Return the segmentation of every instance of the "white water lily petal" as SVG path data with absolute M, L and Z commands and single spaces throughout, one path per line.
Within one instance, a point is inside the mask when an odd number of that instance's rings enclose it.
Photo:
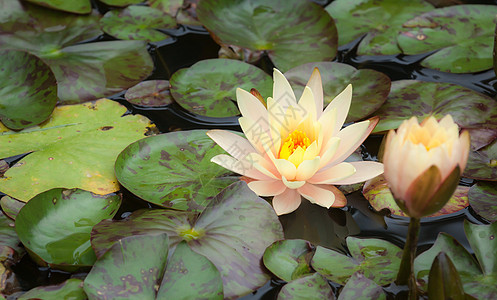
M 287 160 L 283 159 L 276 159 L 273 161 L 278 171 L 281 175 L 289 180 L 294 180 L 296 175 L 297 169 L 294 164 Z
M 328 142 L 328 144 L 322 149 L 325 149 L 325 153 L 321 154 L 320 168 L 324 167 L 334 156 L 340 144 L 341 140 L 340 138 L 336 137 L 332 137 Z
M 295 189 L 299 188 L 305 184 L 307 182 L 303 181 L 291 181 L 287 180 L 283 175 L 282 180 L 285 186 L 291 189 Z
M 315 103 L 316 113 L 318 119 L 321 115 L 323 111 L 323 91 L 321 75 L 318 69 L 319 68 L 314 68 L 314 69 L 308 82 L 306 86 L 307 86 L 311 89 L 314 96 Z
M 248 140 L 232 132 L 221 130 L 214 129 L 207 132 L 207 135 L 213 140 L 222 148 L 232 156 L 237 159 L 240 160 L 244 159 L 248 154 L 257 152 L 252 145 Z
M 335 194 L 328 190 L 309 183 L 306 183 L 305 185 L 298 189 L 298 192 L 312 203 L 314 203 L 327 208 L 331 207 L 335 201 Z
M 305 181 L 312 177 L 319 169 L 320 161 L 320 157 L 315 157 L 314 159 L 310 160 L 306 160 L 304 161 L 298 166 L 295 180 L 298 180 Z
M 296 190 L 290 189 L 286 189 L 283 193 L 277 195 L 273 198 L 272 203 L 274 209 L 277 215 L 287 214 L 292 212 L 300 206 L 301 202 L 301 196 Z
M 351 103 L 352 97 L 352 86 L 350 83 L 345 89 L 330 102 L 322 114 L 324 115 L 330 110 L 336 108 L 337 112 L 337 116 L 335 122 L 332 134 L 336 135 L 344 123 L 349 111 Z M 320 117 L 323 118 L 323 116 Z
M 303 158 L 304 160 L 308 160 L 313 159 L 317 156 L 319 155 L 317 143 L 317 141 L 313 141 L 305 151 Z
M 258 120 L 262 118 L 267 118 L 267 110 L 263 104 L 255 96 L 248 92 L 242 89 L 238 88 L 236 90 L 236 95 L 238 107 L 240 111 L 243 116 L 254 120 Z M 267 120 L 263 123 L 269 124 Z
M 248 183 L 248 187 L 258 195 L 261 196 L 273 196 L 278 195 L 284 192 L 287 188 L 283 182 L 279 180 L 274 180 L 270 181 L 252 181 Z
M 268 180 L 272 179 L 272 178 L 262 173 L 256 169 L 252 166 L 248 164 L 243 163 L 228 155 L 224 154 L 220 154 L 211 158 L 211 162 L 215 163 L 235 173 L 241 174 L 246 176 L 252 178 L 259 180 Z
M 356 171 L 355 167 L 351 163 L 343 162 L 324 170 L 317 173 L 307 181 L 313 184 L 330 184 L 337 181 L 342 180 L 353 175 Z
M 272 140 L 266 140 L 268 136 L 268 126 L 262 123 L 254 121 L 251 119 L 243 117 L 240 117 L 238 121 L 245 135 L 250 142 L 256 150 L 260 153 L 265 153 L 265 147 L 271 147 L 268 145 Z
M 274 179 L 278 179 L 280 178 L 279 173 L 275 166 L 274 165 L 271 161 L 269 161 L 259 154 L 257 153 L 250 153 L 245 159 L 249 164 L 253 165 L 255 169 L 256 169 L 267 176 Z
M 305 112 L 302 116 L 304 119 L 309 117 L 314 123 L 317 119 L 316 112 L 316 105 L 314 96 L 312 90 L 308 87 L 306 86 L 298 103 L 299 107 L 305 108 Z
M 297 104 L 295 95 L 289 83 L 282 73 L 278 70 L 274 68 L 273 77 L 274 82 L 273 87 L 273 100 L 279 104 L 280 104 L 284 112 L 289 106 Z
M 353 184 L 366 181 L 379 175 L 383 173 L 384 169 L 383 164 L 377 162 L 369 161 L 360 161 L 356 162 L 350 162 L 349 164 L 355 168 L 355 173 L 343 179 L 335 180 L 337 181 L 327 182 L 327 183 L 335 185 L 344 185 Z
M 329 141 L 333 136 L 335 130 L 335 126 L 336 122 L 337 112 L 336 108 L 330 110 L 325 113 L 323 113 L 318 121 L 322 129 L 321 131 L 322 139 L 321 143 L 323 147 L 321 150 L 326 149 L 326 146 Z

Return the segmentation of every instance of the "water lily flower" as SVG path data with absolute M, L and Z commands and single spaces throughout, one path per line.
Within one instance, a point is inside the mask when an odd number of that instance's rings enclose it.
M 416 116 L 404 121 L 396 131 L 391 130 L 387 137 L 383 159 L 385 170 L 384 175 L 395 199 L 400 208 L 404 210 L 410 217 L 419 218 L 436 212 L 442 208 L 450 198 L 457 186 L 460 177 L 466 165 L 470 144 L 469 132 L 463 131 L 459 136 L 459 129 L 450 115 L 446 115 L 439 123 L 432 115 L 419 124 Z
M 250 93 L 241 89 L 236 90 L 237 102 L 242 115 L 239 119 L 239 123 L 247 139 L 231 132 L 220 130 L 211 130 L 206 134 L 231 155 L 221 154 L 213 157 L 212 161 L 226 168 L 250 178 L 249 188 L 261 196 L 274 196 L 272 203 L 277 215 L 289 213 L 297 209 L 301 202 L 301 196 L 316 204 L 328 208 L 332 206 L 338 207 L 346 205 L 346 198 L 334 185 L 354 184 L 374 177 L 384 172 L 382 163 L 368 161 L 344 162 L 361 144 L 374 128 L 378 121 L 377 117 L 342 128 L 351 104 L 352 92 L 351 85 L 333 99 L 323 112 L 323 92 L 320 72 L 315 68 L 298 102 L 288 81 L 280 71 L 274 70 L 273 96 L 267 99 L 266 104 L 257 93 Z

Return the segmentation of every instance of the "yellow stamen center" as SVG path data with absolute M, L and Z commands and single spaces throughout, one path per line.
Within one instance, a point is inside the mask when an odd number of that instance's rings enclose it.
M 310 139 L 307 136 L 304 132 L 297 130 L 296 130 L 291 133 L 288 136 L 283 142 L 281 148 L 279 155 L 280 160 L 281 159 L 288 159 L 289 156 L 293 154 L 298 147 L 300 147 L 304 150 L 308 149 L 307 148 L 311 143 Z

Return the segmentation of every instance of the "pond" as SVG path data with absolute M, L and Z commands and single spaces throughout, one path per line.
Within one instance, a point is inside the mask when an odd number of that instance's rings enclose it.
M 192 0 L 74 0 L 63 4 L 50 0 L 0 0 L 0 49 L 3 57 L 0 90 L 0 164 L 2 277 L 0 291 L 5 299 L 164 299 L 304 299 L 435 299 L 454 298 L 497 299 L 497 244 L 495 240 L 497 213 L 497 83 L 494 45 L 497 9 L 495 1 L 406 1 L 336 0 L 332 1 Z M 444 153 L 462 156 L 444 170 L 449 158 L 400 153 L 385 137 L 405 127 L 412 115 L 437 129 L 423 153 L 455 140 Z M 406 180 L 418 168 L 423 174 Z M 464 151 L 464 135 L 472 137 Z

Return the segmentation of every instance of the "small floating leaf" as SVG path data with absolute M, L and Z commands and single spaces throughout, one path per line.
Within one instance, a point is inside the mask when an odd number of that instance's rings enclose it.
M 173 101 L 169 88 L 169 81 L 165 80 L 150 80 L 148 81 L 144 81 L 128 89 L 125 95 L 126 100 L 131 103 L 137 105 L 148 107 L 158 107 L 168 105 L 172 103 Z
M 260 69 L 252 65 L 240 61 L 228 59 L 209 59 L 197 62 L 189 68 L 181 69 L 173 74 L 170 80 L 171 88 L 171 92 L 175 101 L 188 111 L 200 115 L 212 117 L 228 117 L 237 115 L 240 113 L 234 101 L 236 101 L 236 89 L 239 88 L 249 91 L 255 87 L 265 98 L 271 95 L 273 82 L 270 76 Z
M 40 299 L 64 299 L 79 300 L 83 300 L 87 299 L 87 295 L 85 293 L 83 289 L 83 280 L 75 278 L 71 278 L 57 285 L 45 286 L 36 287 L 21 295 L 17 300 Z
M 311 273 L 310 260 L 312 253 L 312 245 L 308 242 L 304 240 L 284 240 L 282 241 L 278 241 L 274 243 L 265 250 L 263 260 L 264 260 L 264 264 L 268 269 L 270 271 L 281 279 L 288 282 L 295 279 L 305 276 Z
M 278 300 L 291 299 L 324 299 L 322 300 L 336 299 L 331 288 L 327 281 L 318 273 L 313 274 L 294 280 L 283 286 L 281 290 L 278 295 Z
M 470 188 L 468 194 L 469 202 L 474 211 L 486 219 L 492 222 L 497 221 L 497 183 L 493 182 L 478 182 Z
M 494 140 L 491 144 L 487 146 L 476 151 L 471 151 L 469 154 L 467 165 L 464 171 L 463 176 L 475 179 L 494 181 L 497 181 L 497 140 Z
M 374 299 L 379 300 L 386 300 L 386 295 L 381 286 L 380 286 L 373 281 L 367 278 L 359 272 L 355 272 L 351 277 L 347 282 L 347 283 L 341 291 L 339 295 L 338 300 L 345 300 L 349 299 L 362 300 Z
M 87 14 L 91 12 L 91 4 L 90 0 L 74 0 L 70 1 L 50 0 L 27 0 L 27 1 L 38 5 L 47 7 L 53 9 L 59 10 L 72 13 L 83 14 Z

